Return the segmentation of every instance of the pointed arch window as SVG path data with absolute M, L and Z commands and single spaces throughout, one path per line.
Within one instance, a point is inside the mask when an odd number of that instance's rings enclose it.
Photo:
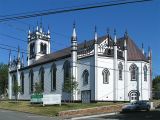
M 30 58 L 33 58 L 35 53 L 35 43 L 31 43 L 30 46 Z
M 44 91 L 44 68 L 42 66 L 39 71 L 39 78 L 41 86 L 41 90 Z
M 34 89 L 33 90 L 34 85 L 34 81 L 33 83 L 34 79 L 34 75 L 33 70 L 30 70 L 29 77 L 29 93 L 33 93 L 33 91 Z
M 119 72 L 119 80 L 122 80 L 122 74 L 123 66 L 121 62 L 120 62 L 118 66 Z
M 89 73 L 87 69 L 86 68 L 83 72 L 82 77 L 83 75 L 83 85 L 88 85 L 88 81 Z
M 43 43 L 40 43 L 40 52 L 43 52 Z
M 64 84 L 65 82 L 65 81 L 69 80 L 71 76 L 70 62 L 67 60 L 64 62 L 63 68 L 64 72 Z
M 12 79 L 12 95 L 15 95 L 15 91 L 14 87 L 16 86 L 17 82 L 16 76 L 17 75 L 13 74 Z
M 103 83 L 105 84 L 109 84 L 109 79 L 110 73 L 108 69 L 106 68 L 102 71 L 103 79 Z
M 20 76 L 21 84 L 21 94 L 24 94 L 24 73 L 22 71 Z
M 138 77 L 138 68 L 136 64 L 132 64 L 129 69 L 130 71 L 131 77 L 131 81 L 137 81 Z
M 143 68 L 144 74 L 144 81 L 147 81 L 147 66 L 145 64 Z
M 46 54 L 46 53 L 47 49 L 46 51 L 47 46 L 48 45 L 44 44 L 43 49 L 43 53 Z
M 56 72 L 57 70 L 56 65 L 57 64 L 53 63 L 51 69 L 51 91 L 57 90 L 56 89 Z

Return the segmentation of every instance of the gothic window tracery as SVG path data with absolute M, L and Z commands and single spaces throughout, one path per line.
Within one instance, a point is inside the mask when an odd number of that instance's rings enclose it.
M 109 84 L 109 79 L 110 73 L 108 69 L 106 68 L 102 71 L 103 79 L 103 83 L 105 84 Z
M 39 78 L 42 91 L 44 91 L 44 68 L 42 66 L 39 71 Z
M 83 75 L 83 85 L 87 85 L 88 83 L 88 81 L 89 73 L 87 69 L 86 68 L 83 72 L 82 77 Z
M 21 94 L 24 94 L 24 73 L 22 72 L 20 77 L 21 83 Z
M 123 66 L 121 62 L 120 62 L 118 66 L 119 72 L 119 80 L 122 80 L 122 74 Z
M 64 73 L 64 83 L 68 80 L 70 80 L 71 74 L 70 63 L 67 59 L 64 63 L 63 67 Z
M 129 70 L 130 70 L 131 77 L 131 81 L 137 81 L 138 77 L 138 68 L 136 64 L 133 64 L 131 65 Z
M 33 87 L 34 89 L 34 81 L 33 83 L 34 75 L 33 70 L 30 70 L 29 77 L 29 93 L 33 93 L 33 89 L 34 91 Z
M 147 66 L 145 64 L 143 68 L 144 74 L 144 81 L 147 81 Z

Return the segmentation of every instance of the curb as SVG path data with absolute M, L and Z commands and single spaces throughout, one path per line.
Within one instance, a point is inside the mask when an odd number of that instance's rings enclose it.
M 93 115 L 80 117 L 69 118 L 72 120 L 77 120 L 89 118 L 96 117 L 108 116 L 113 115 L 119 114 L 119 112 L 114 112 L 114 113 L 101 114 L 95 115 Z

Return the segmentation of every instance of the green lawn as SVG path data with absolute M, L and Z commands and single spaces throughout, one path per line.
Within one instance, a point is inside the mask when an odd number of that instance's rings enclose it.
M 28 101 L 20 101 L 16 102 L 10 101 L 0 101 L 0 108 L 3 109 L 14 110 L 19 111 L 32 113 L 41 115 L 50 116 L 55 116 L 59 113 L 57 112 L 68 110 L 80 109 L 94 107 L 101 106 L 120 104 L 120 103 L 105 102 L 93 103 L 89 104 L 75 103 L 70 103 L 62 104 L 61 106 L 57 105 L 47 106 L 42 107 L 44 106 L 37 104 L 30 104 L 30 102 Z

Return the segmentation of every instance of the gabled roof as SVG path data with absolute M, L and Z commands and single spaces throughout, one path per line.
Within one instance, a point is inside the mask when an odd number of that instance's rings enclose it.
M 134 42 L 130 37 L 128 37 L 127 42 L 127 58 L 128 56 L 127 60 L 130 61 L 144 61 L 148 62 L 148 59 L 146 57 Z M 121 38 L 120 39 L 119 37 L 118 42 L 121 48 L 123 48 L 125 38 L 123 37 Z
M 45 55 L 43 56 L 32 64 L 31 66 L 34 65 L 41 64 L 47 62 L 53 61 L 55 60 L 64 58 L 72 56 L 71 55 L 71 47 L 68 47 L 50 54 Z M 130 61 L 144 61 L 148 62 L 147 58 L 144 56 L 142 52 L 133 41 L 130 37 L 128 37 L 127 44 L 127 48 L 128 52 L 127 53 L 129 62 Z M 91 40 L 83 42 L 79 44 L 78 45 L 78 51 L 82 50 L 86 47 L 93 47 L 94 43 L 94 40 Z M 118 39 L 117 38 L 117 42 L 118 48 L 119 46 L 121 50 L 123 50 L 124 40 L 125 38 L 123 37 Z M 108 36 L 103 36 L 98 38 L 98 44 L 102 43 L 106 38 Z M 113 40 L 110 40 L 109 42 L 110 46 L 113 46 Z

